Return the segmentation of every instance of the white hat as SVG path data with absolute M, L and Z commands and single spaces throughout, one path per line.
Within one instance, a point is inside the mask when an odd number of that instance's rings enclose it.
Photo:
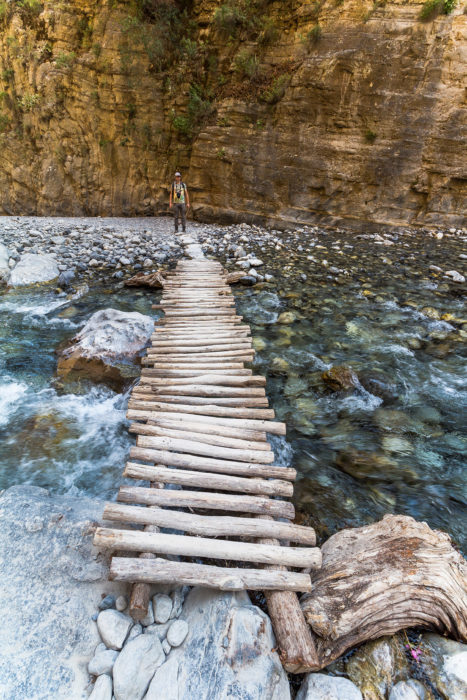
M 175 174 L 175 177 L 180 176 L 181 178 L 181 173 L 177 171 Z

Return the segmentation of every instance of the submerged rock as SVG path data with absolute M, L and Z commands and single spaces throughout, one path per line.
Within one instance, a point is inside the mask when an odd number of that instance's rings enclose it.
M 135 362 L 148 343 L 154 328 L 154 319 L 137 312 L 123 312 L 113 309 L 104 309 L 93 314 L 78 334 L 71 339 L 70 345 L 61 351 L 58 362 L 57 373 L 64 378 L 84 378 L 119 386 L 124 382 L 129 373 L 125 371 L 125 366 Z
M 157 671 L 149 687 L 145 700 L 178 700 L 182 698 L 218 698 L 237 697 L 243 700 L 290 700 L 290 692 L 287 676 L 274 649 L 275 642 L 269 618 L 260 610 L 251 604 L 246 593 L 221 593 L 195 587 L 186 599 L 181 617 L 188 623 L 189 633 L 183 645 L 172 650 L 167 660 Z
M 292 324 L 296 319 L 297 318 L 294 312 L 289 311 L 285 311 L 280 314 L 277 320 L 278 325 L 279 324 Z
M 322 378 L 328 387 L 335 391 L 348 390 L 356 388 L 359 384 L 359 381 L 356 373 L 351 368 L 343 366 L 334 366 L 322 373 Z
M 384 404 L 392 404 L 398 399 L 398 393 L 396 385 L 390 382 L 384 373 L 375 371 L 365 370 L 358 374 L 359 380 L 364 389 L 375 396 L 383 399 Z
M 60 273 L 57 263 L 54 257 L 50 255 L 42 255 L 29 253 L 22 256 L 17 264 L 12 270 L 8 281 L 8 285 L 13 287 L 30 285 L 50 282 L 58 278 Z
M 394 482 L 403 479 L 417 479 L 417 473 L 408 467 L 399 465 L 398 462 L 381 453 L 375 452 L 367 452 L 351 449 L 337 454 L 335 458 L 336 465 L 345 472 L 358 479 L 369 479 L 377 481 L 385 481 Z

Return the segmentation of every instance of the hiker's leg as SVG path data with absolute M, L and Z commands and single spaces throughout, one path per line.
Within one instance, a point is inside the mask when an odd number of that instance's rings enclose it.
M 175 232 L 178 232 L 179 216 L 179 206 L 178 204 L 174 204 L 174 220 Z
M 187 205 L 183 204 L 181 206 L 181 213 L 182 227 L 184 233 L 186 229 L 186 206 Z

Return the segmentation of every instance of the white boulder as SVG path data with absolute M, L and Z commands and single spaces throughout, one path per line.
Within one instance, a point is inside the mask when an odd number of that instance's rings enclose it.
M 149 685 L 156 671 L 164 662 L 165 656 L 158 636 L 153 634 L 144 634 L 137 637 L 126 644 L 116 661 L 113 668 L 114 688 L 114 693 L 116 700 L 141 700 L 144 696 Z
M 181 616 L 187 623 L 189 631 L 183 645 L 171 650 L 167 660 L 156 672 L 144 700 L 178 700 L 182 698 L 195 698 L 199 699 L 237 697 L 243 700 L 290 700 L 290 690 L 287 676 L 281 664 L 278 654 L 274 651 L 275 641 L 269 618 L 258 608 L 251 603 L 246 592 L 236 593 L 224 593 L 195 587 L 187 596 Z
M 59 276 L 60 272 L 56 261 L 53 256 L 44 254 L 33 254 L 29 253 L 22 256 L 14 268 L 10 273 L 8 285 L 13 287 L 30 285 L 34 284 L 51 282 Z
M 97 620 L 97 627 L 103 641 L 109 649 L 121 650 L 130 630 L 133 625 L 133 621 L 127 616 L 120 612 L 113 609 L 108 609 L 99 613 Z
M 104 309 L 93 314 L 78 334 L 71 339 L 69 346 L 62 350 L 58 360 L 57 372 L 63 378 L 82 378 L 110 384 L 119 387 L 131 376 L 131 368 L 149 341 L 154 328 L 154 319 L 137 312 L 123 312 L 113 309 Z
M 90 696 L 88 700 L 112 700 L 112 681 L 110 676 L 104 674 L 98 677 L 95 682 L 94 687 Z
M 88 671 L 91 675 L 98 676 L 104 674 L 110 674 L 116 659 L 118 655 L 118 651 L 110 649 L 106 649 L 97 653 L 96 653 L 89 663 L 88 666 Z

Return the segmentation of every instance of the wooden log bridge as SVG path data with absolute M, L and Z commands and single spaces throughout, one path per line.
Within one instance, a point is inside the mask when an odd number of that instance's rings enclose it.
M 136 620 L 145 617 L 152 583 L 196 585 L 234 591 L 243 589 L 264 591 L 283 664 L 288 671 L 299 673 L 319 667 L 314 643 L 296 594 L 311 591 L 310 571 L 321 567 L 321 555 L 313 529 L 294 524 L 295 509 L 288 499 L 292 496 L 296 469 L 274 465 L 274 455 L 266 434 L 285 435 L 286 424 L 275 421 L 265 393 L 265 379 L 244 366 L 254 358 L 250 329 L 236 313 L 234 299 L 221 263 L 201 258 L 180 261 L 174 271 L 164 279 L 163 296 L 157 307 L 164 310 L 164 317 L 157 323 L 145 358 L 139 384 L 132 391 L 127 416 L 133 422 L 129 430 L 137 436 L 122 476 L 137 480 L 138 485 L 120 487 L 116 502 L 105 505 L 104 519 L 115 523 L 113 528 L 97 528 L 94 543 L 122 555 L 112 557 L 110 578 L 133 583 L 130 609 Z

